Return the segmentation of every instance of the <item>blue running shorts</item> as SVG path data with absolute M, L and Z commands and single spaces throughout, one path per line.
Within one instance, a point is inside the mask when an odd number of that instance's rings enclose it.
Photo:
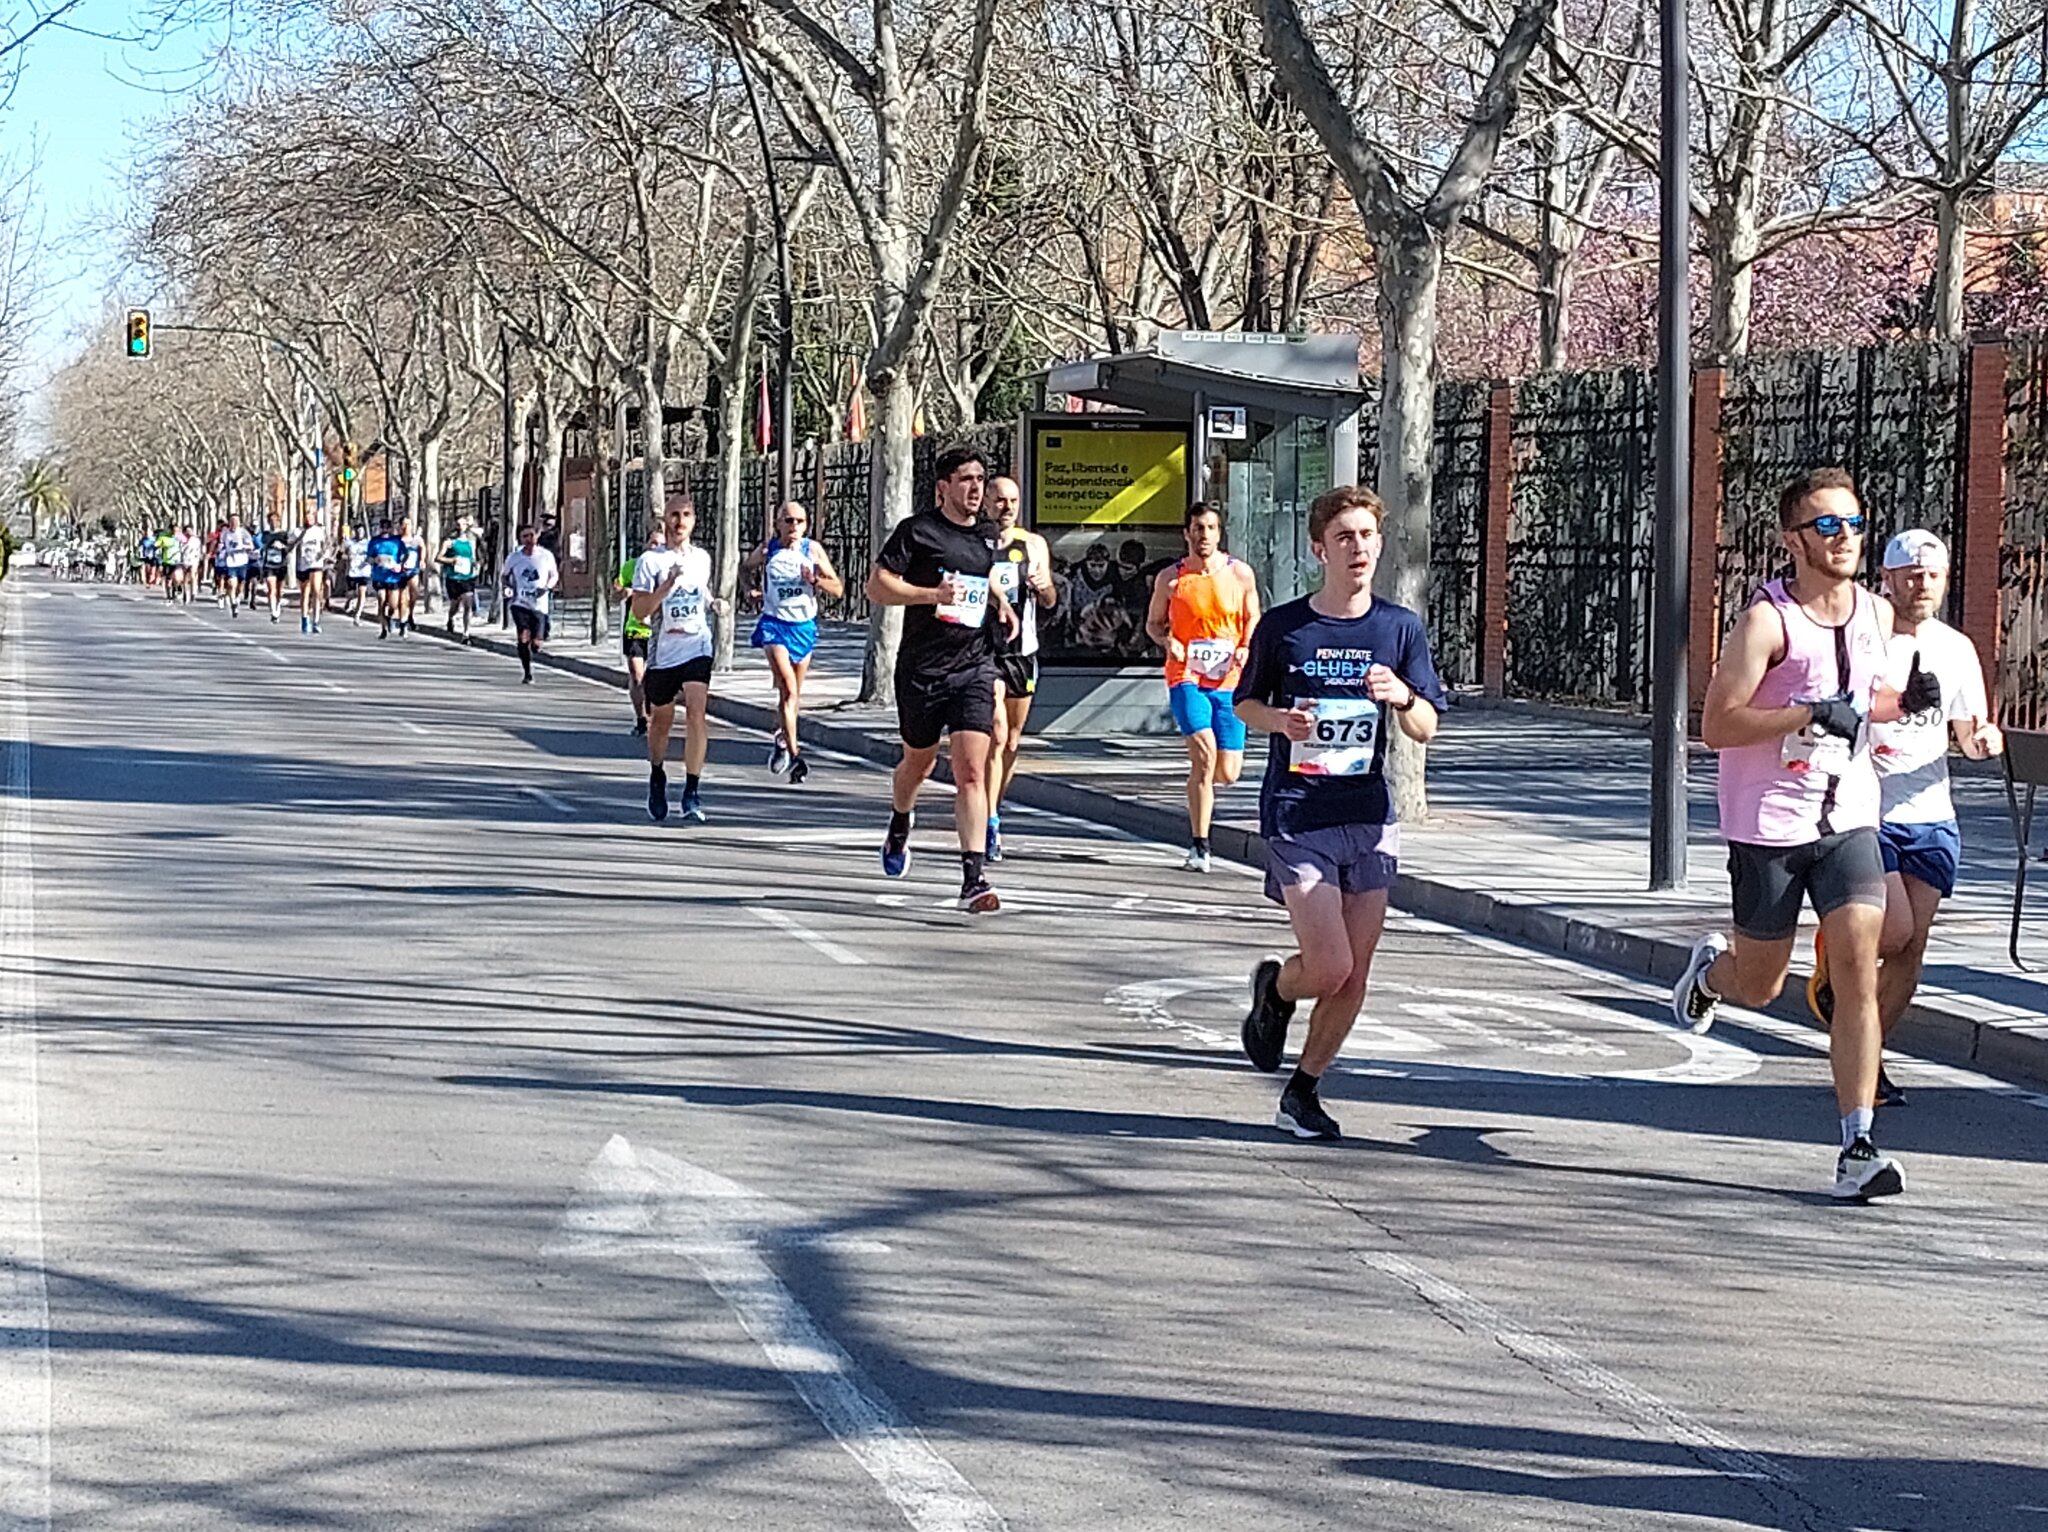
M 1241 752 L 1246 746 L 1246 727 L 1234 712 L 1234 692 L 1228 689 L 1204 688 L 1193 682 L 1184 682 L 1169 687 L 1169 705 L 1176 725 L 1183 737 L 1206 731 L 1212 731 L 1218 750 Z

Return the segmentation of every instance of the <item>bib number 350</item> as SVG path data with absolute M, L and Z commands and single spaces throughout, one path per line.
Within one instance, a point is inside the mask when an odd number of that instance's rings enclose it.
M 1290 770 L 1297 774 L 1337 776 L 1368 775 L 1373 769 L 1375 748 L 1382 716 L 1378 704 L 1366 698 L 1321 698 L 1298 700 L 1297 706 L 1309 708 L 1316 714 L 1311 738 L 1290 743 Z

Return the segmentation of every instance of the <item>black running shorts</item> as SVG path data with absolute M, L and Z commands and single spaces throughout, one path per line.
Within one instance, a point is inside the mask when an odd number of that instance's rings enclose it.
M 643 678 L 643 695 L 649 708 L 667 708 L 674 704 L 683 686 L 692 683 L 709 685 L 712 677 L 713 656 L 704 655 L 673 666 L 648 668 Z
M 1037 655 L 1005 654 L 998 656 L 996 661 L 997 675 L 1010 697 L 1031 697 L 1035 692 L 1039 668 Z
M 622 634 L 622 653 L 628 659 L 636 658 L 644 662 L 649 658 L 649 635 Z
M 993 664 L 966 673 L 941 679 L 936 685 L 920 684 L 916 678 L 898 671 L 896 687 L 900 737 L 912 749 L 929 749 L 937 745 L 943 733 L 975 732 L 993 735 L 995 714 L 994 689 L 996 677 Z
M 1885 872 L 1878 833 L 1875 827 L 1842 832 L 1794 847 L 1730 842 L 1729 853 L 1734 926 L 1743 936 L 1762 941 L 1787 940 L 1796 934 L 1801 903 L 1809 900 L 1817 916 L 1824 917 L 1847 904 L 1862 903 L 1882 910 L 1886 902 Z
M 537 641 L 545 641 L 549 635 L 551 618 L 547 615 L 517 604 L 510 604 L 509 612 L 514 628 L 519 636 Z M 388 587 L 394 591 L 399 587 Z

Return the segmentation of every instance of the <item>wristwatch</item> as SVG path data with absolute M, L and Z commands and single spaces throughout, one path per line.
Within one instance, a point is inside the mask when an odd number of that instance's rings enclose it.
M 1409 699 L 1405 703 L 1395 705 L 1393 710 L 1398 713 L 1404 714 L 1412 710 L 1420 699 L 1419 693 L 1411 686 Z

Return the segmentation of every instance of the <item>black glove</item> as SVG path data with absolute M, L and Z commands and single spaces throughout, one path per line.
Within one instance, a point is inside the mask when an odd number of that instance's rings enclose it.
M 1942 689 L 1938 677 L 1924 672 L 1921 668 L 1920 652 L 1915 650 L 1908 676 L 1900 694 L 1901 708 L 1906 715 L 1938 710 L 1942 701 Z
M 1847 692 L 1836 696 L 1807 702 L 1811 715 L 1811 726 L 1820 733 L 1840 738 L 1853 743 L 1856 739 L 1864 721 L 1864 715 L 1850 699 Z

